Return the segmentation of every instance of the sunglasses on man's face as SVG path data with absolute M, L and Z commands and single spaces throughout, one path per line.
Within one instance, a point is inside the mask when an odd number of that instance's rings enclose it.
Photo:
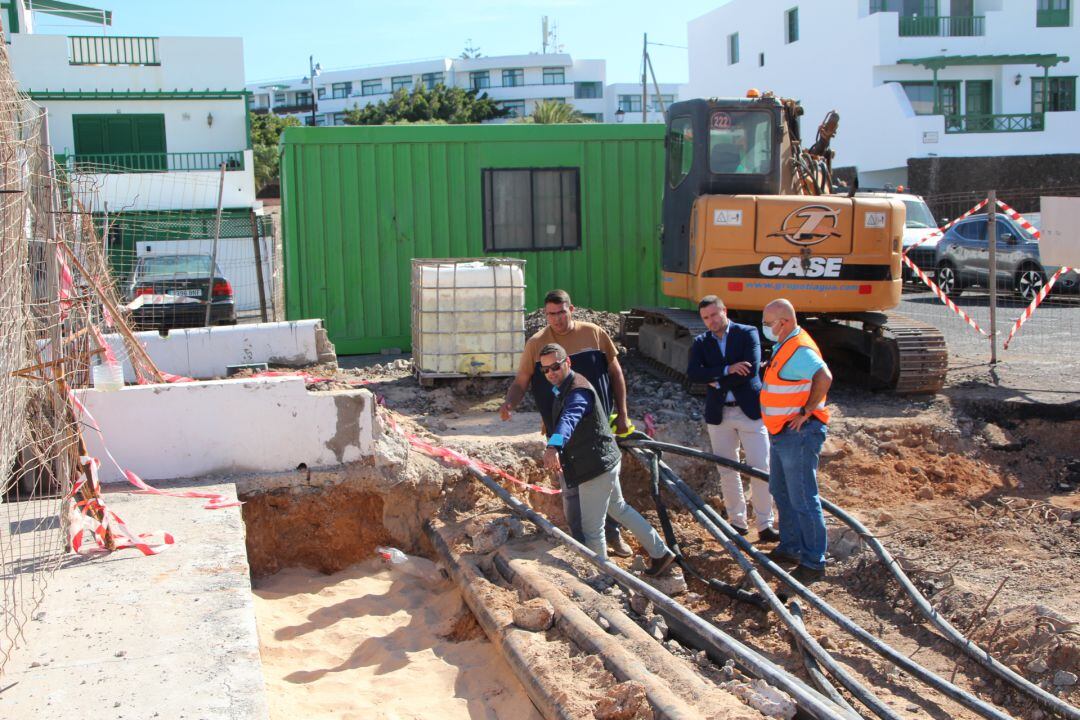
M 541 369 L 544 374 L 548 374 L 553 372 L 557 370 L 565 361 L 565 359 L 550 365 L 541 365 Z

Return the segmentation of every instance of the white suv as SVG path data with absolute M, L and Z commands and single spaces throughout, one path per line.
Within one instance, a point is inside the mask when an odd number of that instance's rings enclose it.
M 906 214 L 905 229 L 903 239 L 903 248 L 913 263 L 929 276 L 933 276 L 935 271 L 936 249 L 941 236 L 937 235 L 926 240 L 909 252 L 908 250 L 924 239 L 937 232 L 938 224 L 922 197 L 912 194 L 889 190 L 858 190 L 855 196 L 890 198 L 901 200 L 905 204 Z M 902 277 L 905 282 L 918 282 L 905 263 L 902 267 Z

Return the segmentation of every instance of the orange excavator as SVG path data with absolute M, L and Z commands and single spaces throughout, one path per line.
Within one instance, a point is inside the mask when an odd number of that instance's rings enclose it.
M 838 129 L 839 116 L 831 111 L 819 127 L 815 143 L 804 149 L 800 136 L 801 107 L 797 101 L 751 91 L 746 98 L 687 100 L 669 107 L 665 145 L 666 164 L 662 217 L 662 285 L 665 295 L 695 302 L 709 293 L 721 297 L 734 320 L 758 325 L 763 307 L 780 296 L 791 301 L 831 364 L 850 379 L 901 394 L 934 393 L 943 386 L 948 353 L 940 330 L 891 311 L 899 304 L 901 292 L 901 257 L 906 208 L 896 199 L 855 196 L 854 187 L 847 193 L 835 192 L 830 144 Z M 623 315 L 624 340 L 673 373 L 685 373 L 692 337 L 705 329 L 695 309 L 636 308 Z

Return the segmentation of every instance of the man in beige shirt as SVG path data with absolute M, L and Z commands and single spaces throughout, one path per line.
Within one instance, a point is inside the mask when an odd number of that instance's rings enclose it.
M 625 434 L 631 427 L 627 407 L 626 384 L 614 343 L 602 328 L 594 324 L 573 319 L 574 307 L 568 294 L 562 290 L 553 290 L 544 297 L 544 309 L 547 326 L 526 341 L 517 375 L 508 390 L 499 411 L 503 420 L 509 420 L 514 409 L 519 405 L 527 390 L 531 390 L 543 422 L 545 435 L 550 435 L 555 424 L 552 415 L 553 399 L 549 384 L 540 370 L 539 351 L 550 343 L 557 343 L 565 349 L 576 371 L 582 374 L 595 388 L 599 402 L 607 416 L 615 414 L 615 434 Z M 606 527 L 608 548 L 613 554 L 625 557 L 631 554 L 630 548 L 620 536 L 618 524 L 609 519 Z M 572 533 L 577 537 L 579 530 L 571 524 Z

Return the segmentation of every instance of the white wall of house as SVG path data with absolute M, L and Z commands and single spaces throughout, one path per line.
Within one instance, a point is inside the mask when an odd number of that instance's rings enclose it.
M 50 137 L 54 153 L 75 153 L 75 146 L 72 116 L 76 115 L 95 114 L 164 114 L 167 152 L 228 152 L 245 150 L 246 144 L 246 118 L 242 100 L 209 100 L 194 98 L 183 98 L 174 100 L 57 100 L 41 102 L 48 110 Z
M 157 51 L 161 65 L 73 65 L 69 63 L 69 37 L 62 35 L 16 33 L 12 36 L 9 51 L 13 73 L 24 89 L 43 90 L 167 90 L 242 89 L 244 85 L 243 42 L 241 38 L 210 37 L 161 37 L 157 39 Z
M 817 125 L 831 108 L 841 115 L 840 131 L 833 143 L 837 165 L 857 165 L 867 179 L 905 176 L 907 159 L 920 157 L 1020 155 L 1080 152 L 1080 112 L 1046 112 L 1044 131 L 947 134 L 942 115 L 916 115 L 904 90 L 892 81 L 931 81 L 933 72 L 922 67 L 897 64 L 900 59 L 942 56 L 1053 53 L 1074 57 L 1050 70 L 1050 77 L 1080 75 L 1080 33 L 1074 2 L 1072 26 L 1064 28 L 1036 27 L 1036 3 L 1025 0 L 975 0 L 975 16 L 985 17 L 983 36 L 901 37 L 898 12 L 869 13 L 869 0 L 816 0 L 798 3 L 791 0 L 735 0 L 688 23 L 690 97 L 743 96 L 750 87 L 803 101 L 803 136 L 813 138 Z M 939 81 L 992 79 L 992 110 L 994 114 L 1031 113 L 1032 77 L 1042 77 L 1042 69 L 1031 65 L 950 66 L 938 72 Z M 786 11 L 798 7 L 799 38 L 787 43 Z M 739 35 L 739 62 L 729 62 L 729 35 Z M 939 16 L 949 16 L 948 0 L 939 0 Z M 964 84 L 959 92 L 963 104 Z
M 54 153 L 75 154 L 74 117 L 78 115 L 159 114 L 164 117 L 166 153 L 243 152 L 243 168 L 227 171 L 222 202 L 227 207 L 251 207 L 256 205 L 253 160 L 248 145 L 246 102 L 242 96 L 219 99 L 196 97 L 190 93 L 228 91 L 235 94 L 244 89 L 243 46 L 241 38 L 179 37 L 142 38 L 141 53 L 153 52 L 159 64 L 126 64 L 132 59 L 113 36 L 96 36 L 89 40 L 100 53 L 113 53 L 116 64 L 73 64 L 75 41 L 64 35 L 34 34 L 25 27 L 10 37 L 11 67 L 21 89 L 38 98 L 42 93 L 65 94 L 60 100 L 45 96 L 37 101 L 47 110 L 50 140 Z M 101 211 L 107 203 L 110 211 L 214 208 L 217 204 L 218 171 L 97 174 L 79 177 L 76 189 L 88 207 Z M 208 155 L 180 159 L 169 158 L 169 168 L 198 161 L 211 166 L 221 160 Z M 104 98 L 101 93 L 145 92 L 158 94 L 150 99 Z
M 253 207 L 255 194 L 252 150 L 244 150 L 244 170 L 226 171 L 223 186 L 219 170 L 195 171 L 117 173 L 79 173 L 74 177 L 72 191 L 90 212 L 111 212 L 206 209 L 216 208 L 220 184 L 222 195 L 222 206 L 228 208 Z

